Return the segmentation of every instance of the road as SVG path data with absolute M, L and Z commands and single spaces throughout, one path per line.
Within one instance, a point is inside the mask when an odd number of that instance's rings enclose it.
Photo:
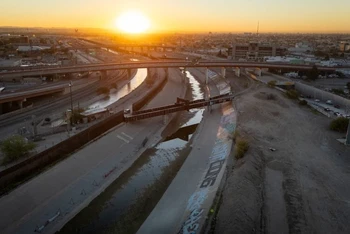
M 65 160 L 59 163 L 49 170 L 39 175 L 16 189 L 9 194 L 0 198 L 0 209 L 7 211 L 0 214 L 0 228 L 4 233 L 34 233 L 34 229 L 45 226 L 45 233 L 51 233 L 57 230 L 110 184 L 116 178 L 125 170 L 129 167 L 146 148 L 142 148 L 141 144 L 146 137 L 150 139 L 145 147 L 150 147 L 161 139 L 160 134 L 161 130 L 164 125 L 162 117 L 159 117 L 130 124 L 123 124 L 115 128 L 100 138 L 75 153 Z M 184 86 L 180 79 L 178 79 L 179 71 L 170 70 L 170 79 L 158 96 L 148 104 L 147 108 L 168 104 L 170 102 L 175 102 L 177 96 L 180 96 L 183 91 Z M 130 104 L 140 97 L 134 93 L 125 105 L 132 105 Z M 46 227 L 45 223 L 51 218 L 55 217 L 58 211 L 60 215 Z M 146 90 L 139 90 L 139 93 L 144 93 Z
M 154 60 L 149 62 L 147 61 L 132 62 L 122 63 L 108 63 L 102 64 L 82 65 L 66 67 L 41 69 L 35 69 L 24 71 L 20 71 L 4 72 L 0 73 L 0 77 L 11 78 L 21 76 L 35 76 L 55 74 L 77 73 L 82 72 L 96 71 L 115 70 L 126 69 L 149 68 L 161 68 L 194 67 L 233 67 L 256 68 L 282 68 L 300 70 L 310 70 L 314 66 L 308 65 L 299 65 L 276 63 L 250 62 L 237 62 L 226 60 L 204 60 L 197 63 L 192 63 L 186 60 L 184 61 L 175 60 L 173 61 L 166 61 L 162 60 L 154 61 Z M 323 71 L 329 71 L 331 72 L 340 69 L 350 68 L 350 66 L 342 67 L 330 67 L 318 66 L 318 70 Z

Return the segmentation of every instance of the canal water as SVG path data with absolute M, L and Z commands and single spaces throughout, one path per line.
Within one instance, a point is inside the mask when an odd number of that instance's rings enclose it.
M 202 118 L 203 109 L 197 109 L 190 112 L 183 112 L 179 114 L 178 118 L 174 118 L 169 125 L 177 126 L 177 130 L 168 136 L 153 148 L 145 151 L 132 166 L 117 179 L 102 193 L 77 215 L 65 225 L 59 233 L 99 233 L 103 234 L 112 233 L 135 233 L 153 209 L 173 179 L 187 157 L 191 150 L 191 138 Z M 191 92 L 188 92 L 186 99 L 196 99 L 203 98 L 203 92 L 201 86 L 190 73 L 187 73 Z
M 109 94 L 109 98 L 106 100 L 101 100 L 95 103 L 94 103 L 88 107 L 89 110 L 96 109 L 105 108 L 117 101 L 131 92 L 139 86 L 140 86 L 142 82 L 146 79 L 147 75 L 147 69 L 143 68 L 139 69 L 137 69 L 137 73 L 135 75 L 131 80 L 115 93 L 111 93 Z

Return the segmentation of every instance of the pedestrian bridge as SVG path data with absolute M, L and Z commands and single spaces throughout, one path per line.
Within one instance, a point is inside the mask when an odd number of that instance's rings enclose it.
M 187 100 L 179 98 L 178 98 L 176 103 L 172 105 L 169 105 L 145 110 L 135 111 L 130 115 L 125 115 L 124 118 L 125 122 L 131 122 L 144 119 L 160 116 L 181 111 L 193 109 L 203 107 L 210 106 L 221 103 L 225 102 L 232 101 L 234 97 L 231 93 L 226 93 L 228 94 L 225 94 L 209 98 L 210 99 L 200 99 L 192 101 Z

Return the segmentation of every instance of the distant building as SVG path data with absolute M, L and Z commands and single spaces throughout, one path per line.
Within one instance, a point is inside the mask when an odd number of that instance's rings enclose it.
M 228 50 L 228 54 L 230 57 L 231 55 L 233 60 L 238 60 L 242 59 L 247 60 L 262 60 L 267 56 L 282 56 L 284 55 L 286 50 L 283 48 L 278 47 L 275 45 L 264 44 L 260 44 L 256 42 L 251 42 L 248 44 L 235 44 L 230 48 Z
M 339 48 L 341 52 L 345 52 L 350 51 L 350 43 L 348 42 L 342 42 L 341 41 L 340 46 Z
M 16 45 L 23 44 L 29 44 L 29 40 L 28 36 L 20 35 L 13 35 L 7 34 L 4 34 L 0 35 L 0 41 L 1 41 L 5 44 L 12 44 Z
M 301 43 L 296 43 L 295 47 L 292 47 L 287 50 L 291 53 L 289 54 L 296 54 L 300 55 L 304 53 L 312 52 L 313 50 L 313 48 L 309 45 L 306 43 L 305 43 L 299 42 Z

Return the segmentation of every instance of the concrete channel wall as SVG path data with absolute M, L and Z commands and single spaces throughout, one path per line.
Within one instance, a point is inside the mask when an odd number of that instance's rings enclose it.
M 29 158 L 0 172 L 0 192 L 12 184 L 21 181 L 29 176 L 34 174 L 58 160 L 61 160 L 67 157 L 73 152 L 106 132 L 124 121 L 124 115 L 123 111 L 121 111 L 108 117 L 104 120 L 61 142 L 56 145 Z M 167 81 L 167 78 L 162 78 L 162 81 L 155 86 L 144 96 L 138 101 L 134 103 L 138 109 L 142 108 L 147 103 L 161 90 Z
M 324 102 L 328 100 L 332 100 L 333 104 L 338 105 L 343 109 L 348 110 L 350 111 L 350 100 L 326 91 L 321 90 L 317 88 L 310 86 L 309 85 L 297 82 L 296 84 L 295 82 L 295 88 L 297 91 L 305 96 L 310 96 L 315 99 L 318 99 Z
M 137 232 L 139 234 L 150 234 L 156 233 L 160 234 L 175 233 L 180 234 L 191 233 L 193 234 L 202 232 L 208 224 L 208 216 L 210 213 L 210 209 L 216 197 L 219 186 L 224 175 L 226 165 L 232 146 L 232 137 L 236 124 L 236 112 L 233 108 L 231 103 L 226 103 L 221 106 L 222 115 L 216 111 L 211 122 L 203 119 L 196 131 L 200 132 L 192 144 L 192 149 L 186 160 L 156 206 Z M 224 79 L 216 76 L 211 78 L 211 83 L 216 86 L 220 94 L 230 92 L 230 87 Z M 211 146 L 203 146 L 203 139 L 209 140 L 206 144 Z M 204 113 L 209 116 L 209 111 Z
M 123 112 L 121 111 L 96 124 L 85 130 L 61 142 L 46 150 L 41 152 L 30 158 L 0 172 L 0 190 L 1 190 L 13 183 L 20 181 L 27 176 L 40 170 L 54 162 L 63 159 L 73 152 L 81 147 L 90 141 L 93 140 L 110 129 L 119 124 L 123 122 L 124 118 Z

